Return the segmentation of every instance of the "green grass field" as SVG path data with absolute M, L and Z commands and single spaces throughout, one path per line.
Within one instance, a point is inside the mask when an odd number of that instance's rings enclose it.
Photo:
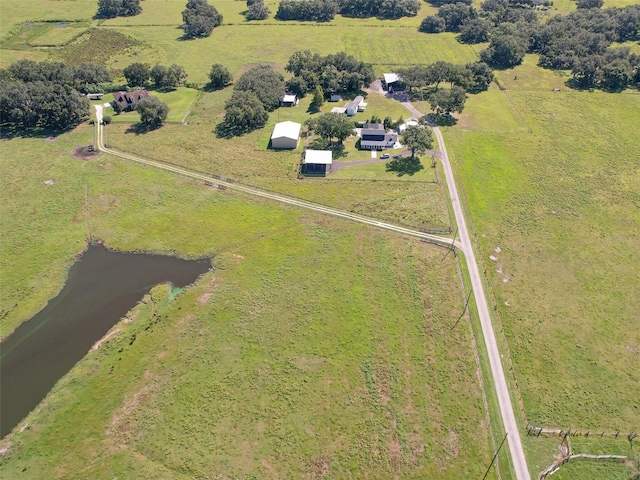
M 440 262 L 442 250 L 354 224 L 268 203 L 256 203 L 182 178 L 104 157 L 82 162 L 68 155 L 74 145 L 90 143 L 92 133 L 86 126 L 49 142 L 39 138 L 0 141 L 2 163 L 3 277 L 2 288 L 3 334 L 46 302 L 61 287 L 66 269 L 89 235 L 101 239 L 111 248 L 172 253 L 187 257 L 214 255 L 216 269 L 170 303 L 162 286 L 152 291 L 160 322 L 150 320 L 150 297 L 131 313 L 132 322 L 119 324 L 117 333 L 77 365 L 28 419 L 29 429 L 9 435 L 1 444 L 0 475 L 8 479 L 26 471 L 31 478 L 74 477 L 191 478 L 214 474 L 236 477 L 356 477 L 458 478 L 461 471 L 480 476 L 491 456 L 468 327 L 449 331 L 463 303 L 454 262 Z
M 489 430 L 498 438 L 499 428 L 486 426 L 468 327 L 449 332 L 464 302 L 454 264 L 440 262 L 442 251 L 350 224 L 219 192 L 200 184 L 105 157 L 85 162 L 69 156 L 74 146 L 91 144 L 92 133 L 86 125 L 51 142 L 38 137 L 0 140 L 2 225 L 0 301 L 2 337 L 39 310 L 61 287 L 68 267 L 90 237 L 102 238 L 112 248 L 172 253 L 187 257 L 215 255 L 216 270 L 171 302 L 162 286 L 153 291 L 163 321 L 154 325 L 144 304 L 104 347 L 88 355 L 57 387 L 30 421 L 30 428 L 1 442 L 0 476 L 122 478 L 190 478 L 214 475 L 238 478 L 478 478 L 491 458 Z M 533 423 L 564 428 L 638 430 L 637 370 L 640 341 L 637 325 L 640 212 L 637 126 L 640 122 L 640 93 L 573 92 L 564 85 L 569 75 L 539 68 L 536 56 L 528 55 L 521 66 L 495 73 L 500 86 L 470 97 L 457 125 L 443 130 L 465 193 L 494 308 L 504 329 L 527 416 Z M 428 35 L 416 31 L 421 19 L 436 10 L 424 3 L 418 17 L 389 21 L 337 17 L 330 24 L 244 20 L 245 2 L 227 0 L 214 3 L 225 19 L 210 38 L 183 42 L 180 26 L 184 1 L 145 0 L 141 16 L 94 22 L 94 0 L 5 0 L 0 28 L 0 67 L 21 58 L 105 64 L 118 81 L 125 65 L 135 61 L 184 65 L 192 82 L 204 84 L 212 63 L 223 63 L 237 77 L 252 64 L 268 63 L 282 73 L 290 53 L 305 48 L 324 55 L 342 50 L 372 64 L 378 74 L 407 65 L 443 60 L 458 63 L 474 62 L 482 45 L 463 45 L 451 33 Z M 295 108 L 273 111 L 266 128 L 228 140 L 215 135 L 232 88 L 201 94 L 182 88 L 163 98 L 172 108 L 170 121 L 180 122 L 191 105 L 185 125 L 170 124 L 142 135 L 127 131 L 137 114 L 125 114 L 106 129 L 109 146 L 388 221 L 423 228 L 445 228 L 451 224 L 442 186 L 390 177 L 382 163 L 351 167 L 325 179 L 296 179 L 301 153 L 268 150 L 271 127 L 279 120 L 305 121 L 309 98 Z M 553 478 L 630 479 L 632 470 L 616 464 L 574 463 L 564 466 Z M 532 477 L 551 463 L 558 447 L 555 439 L 524 439 Z M 364 118 L 410 116 L 399 104 L 370 94 Z M 588 453 L 615 453 L 623 448 L 605 441 L 574 441 Z M 364 159 L 348 139 L 343 161 Z M 575 1 L 560 0 L 552 14 L 575 10 Z M 508 460 L 500 458 L 503 478 L 508 478 Z M 408 180 L 434 175 L 429 167 Z M 612 0 L 607 7 L 636 2 Z M 278 2 L 267 0 L 273 16 Z
M 635 430 L 640 424 L 634 382 L 640 340 L 634 314 L 640 305 L 634 292 L 640 260 L 637 233 L 640 227 L 637 160 L 640 154 L 635 127 L 640 121 L 640 94 L 634 93 L 616 95 L 603 93 L 551 92 L 542 79 L 539 88 L 514 89 L 507 92 L 490 91 L 476 97 L 479 104 L 485 96 L 496 108 L 490 112 L 470 104 L 459 127 L 451 128 L 447 133 L 467 195 L 478 235 L 479 245 L 517 371 L 528 416 L 532 423 L 567 428 L 597 428 Z M 500 74 L 511 78 L 532 67 L 526 65 Z M 503 93 L 509 102 L 490 100 Z M 495 124 L 496 116 L 504 119 L 503 124 Z M 496 262 L 489 260 L 489 254 L 499 257 Z

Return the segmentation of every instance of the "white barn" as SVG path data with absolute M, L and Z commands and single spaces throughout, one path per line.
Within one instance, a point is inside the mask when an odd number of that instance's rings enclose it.
M 303 161 L 302 169 L 302 173 L 308 175 L 317 175 L 324 176 L 326 173 L 331 171 L 332 159 L 332 151 L 328 150 L 306 150 Z
M 271 138 L 271 148 L 276 149 L 294 149 L 298 146 L 301 124 L 290 121 L 276 123 Z

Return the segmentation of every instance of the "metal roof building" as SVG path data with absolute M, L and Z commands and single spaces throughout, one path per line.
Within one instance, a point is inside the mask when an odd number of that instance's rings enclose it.
M 298 146 L 301 124 L 290 121 L 276 123 L 271 138 L 271 148 L 276 149 L 294 149 Z

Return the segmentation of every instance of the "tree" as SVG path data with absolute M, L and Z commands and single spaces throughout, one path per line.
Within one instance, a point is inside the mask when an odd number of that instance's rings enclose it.
M 287 92 L 294 94 L 299 97 L 305 96 L 307 92 L 307 87 L 306 83 L 302 77 L 293 77 L 285 82 L 285 88 Z
M 134 16 L 139 14 L 142 10 L 140 4 L 140 0 L 98 0 L 98 6 L 97 17 L 102 18 L 113 18 L 121 16 Z
M 150 70 L 148 65 L 143 63 L 136 62 L 131 64 L 124 68 L 123 73 L 128 85 L 132 87 L 139 86 L 144 86 L 150 77 Z
M 186 81 L 187 75 L 183 67 L 174 63 L 168 68 L 159 64 L 152 67 L 150 74 L 156 87 L 160 89 L 174 89 Z
M 603 66 L 602 73 L 601 86 L 609 90 L 616 91 L 624 90 L 632 80 L 633 74 L 632 68 L 628 60 L 624 59 L 616 59 L 611 62 Z
M 225 105 L 225 115 L 224 122 L 226 127 L 238 133 L 243 132 L 247 132 L 264 126 L 268 119 L 268 115 L 262 103 L 253 91 L 240 91 L 236 90 Z
M 577 3 L 577 8 L 580 9 L 592 9 L 596 8 L 597 9 L 601 8 L 604 4 L 604 0 L 578 0 Z
M 490 67 L 486 63 L 479 61 L 481 62 L 476 62 L 467 64 L 466 67 L 471 73 L 473 78 L 473 83 L 469 91 L 478 92 L 487 90 L 489 86 L 494 79 L 494 74 Z
M 315 129 L 315 132 L 321 137 L 329 140 L 330 142 L 333 138 L 337 138 L 339 144 L 342 144 L 348 136 L 352 135 L 354 127 L 353 122 L 343 115 L 338 115 L 331 113 L 325 113 L 318 117 Z
M 523 39 L 512 35 L 496 35 L 491 40 L 489 47 L 480 53 L 481 60 L 490 65 L 503 68 L 509 68 L 517 65 L 521 63 L 526 52 L 526 46 Z
M 446 31 L 446 24 L 445 19 L 439 16 L 434 15 L 432 16 L 428 16 L 423 19 L 420 25 L 419 30 L 420 32 L 429 33 L 440 33 Z
M 136 109 L 140 116 L 141 123 L 146 126 L 151 127 L 156 127 L 161 125 L 166 119 L 169 112 L 169 108 L 166 104 L 162 102 L 156 97 L 151 96 L 151 97 L 144 98 L 138 102 Z
M 231 83 L 233 79 L 231 74 L 228 69 L 224 65 L 218 64 L 214 64 L 209 74 L 209 80 L 210 78 L 209 86 L 216 89 L 223 88 Z
M 458 32 L 463 24 L 468 22 L 468 21 L 477 17 L 477 12 L 472 6 L 461 3 L 457 3 L 453 4 L 446 4 L 440 7 L 437 15 L 445 20 L 446 24 L 446 30 L 452 32 Z
M 235 83 L 235 90 L 242 91 L 253 91 L 263 104 L 266 111 L 272 111 L 279 107 L 282 99 L 285 93 L 284 77 L 267 65 L 258 65 L 245 72 Z
M 268 18 L 271 12 L 267 6 L 261 1 L 259 2 L 255 2 L 248 7 L 248 11 L 245 15 L 245 18 L 250 21 L 255 20 L 263 20 Z
M 187 38 L 207 37 L 211 35 L 213 29 L 221 24 L 223 19 L 222 15 L 211 5 L 205 0 L 187 0 L 186 8 L 182 13 L 184 23 L 182 27 L 184 30 L 184 36 Z
M 459 39 L 465 43 L 472 44 L 487 42 L 491 25 L 487 21 L 480 19 L 472 19 L 465 23 L 464 23 L 460 29 Z
M 321 86 L 317 85 L 314 92 L 313 99 L 312 98 L 311 106 L 317 110 L 321 109 L 320 108 L 324 103 L 324 94 Z
M 90 112 L 90 105 L 86 97 L 68 85 L 62 85 L 37 81 L 32 83 L 14 82 L 4 82 L 0 84 L 0 117 L 3 123 L 12 126 L 22 128 L 42 128 L 67 129 L 76 125 L 88 117 Z
M 452 112 L 462 113 L 466 99 L 466 92 L 461 87 L 455 86 L 448 90 L 441 90 L 432 94 L 430 98 L 430 103 L 432 110 L 434 110 L 440 115 L 444 113 L 449 114 Z
M 150 76 L 154 83 L 157 88 L 162 88 L 163 84 L 167 71 L 167 67 L 157 64 L 150 70 Z
M 411 125 L 406 128 L 402 136 L 403 142 L 411 151 L 411 158 L 414 159 L 416 153 L 424 154 L 428 150 L 432 148 L 433 144 L 433 137 L 431 131 L 425 127 Z

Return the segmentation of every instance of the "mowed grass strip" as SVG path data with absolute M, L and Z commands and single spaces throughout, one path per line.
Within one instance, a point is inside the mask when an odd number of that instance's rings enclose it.
M 3 179 L 3 220 L 5 241 L 11 282 L 2 297 L 24 304 L 36 304 L 46 284 L 51 294 L 62 285 L 65 268 L 49 279 L 52 264 L 68 265 L 75 248 L 82 247 L 88 232 L 116 249 L 173 253 L 186 257 L 215 256 L 216 269 L 170 303 L 166 288 L 153 289 L 154 317 L 150 297 L 130 314 L 131 322 L 118 325 L 120 331 L 78 364 L 28 420 L 30 428 L 9 436 L 1 445 L 8 448 L 0 465 L 1 475 L 10 478 L 26 470 L 32 479 L 59 476 L 183 478 L 218 473 L 226 475 L 296 477 L 321 474 L 339 478 L 351 475 L 458 478 L 460 470 L 480 476 L 491 456 L 468 328 L 449 331 L 463 304 L 454 263 L 441 261 L 440 249 L 357 225 L 266 202 L 255 203 L 180 177 L 103 156 L 87 162 L 65 156 L 66 147 L 91 140 L 86 128 L 47 142 L 42 139 L 16 139 L 2 143 L 3 158 L 14 158 Z M 54 185 L 42 185 L 40 176 L 54 179 Z M 34 288 L 21 292 L 14 287 L 30 283 Z M 35 194 L 40 185 L 52 194 Z M 29 263 L 37 254 L 40 265 Z
M 635 126 L 640 122 L 640 94 L 511 91 L 506 94 L 531 129 L 531 133 L 511 133 L 451 129 L 448 134 L 478 232 L 481 252 L 495 297 L 495 304 L 504 325 L 529 419 L 534 423 L 564 428 L 637 430 L 640 425 L 635 384 L 640 338 L 636 323 L 639 305 L 636 291 L 640 246 L 636 233 L 640 227 L 637 159 L 640 155 Z M 476 115 L 480 130 L 486 115 L 479 109 L 469 113 Z

